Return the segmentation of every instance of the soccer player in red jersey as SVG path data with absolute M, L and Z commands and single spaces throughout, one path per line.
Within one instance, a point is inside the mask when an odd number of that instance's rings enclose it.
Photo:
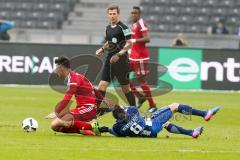
M 152 113 L 153 112 L 157 110 L 157 109 L 153 100 L 148 82 L 146 80 L 146 76 L 149 72 L 148 68 L 149 54 L 145 44 L 150 42 L 150 40 L 146 23 L 141 17 L 141 11 L 139 7 L 135 6 L 134 6 L 131 12 L 131 18 L 134 24 L 133 23 L 132 30 L 132 40 L 131 38 L 132 45 L 130 51 L 130 58 L 129 56 L 130 64 L 130 70 L 135 72 L 135 76 L 136 76 L 139 83 L 145 95 L 144 95 L 137 91 L 136 87 L 131 83 L 130 84 L 132 90 L 134 94 L 138 97 L 139 101 L 138 102 L 137 107 L 140 108 L 144 101 L 147 99 L 149 103 L 149 106 L 148 111 Z
M 70 66 L 70 62 L 68 58 L 64 57 L 61 57 L 55 60 L 56 68 L 55 72 L 58 76 L 66 81 L 68 89 L 63 98 L 56 107 L 55 112 L 50 114 L 45 118 L 56 118 L 51 122 L 51 127 L 54 131 L 58 132 L 69 133 L 78 133 L 90 135 L 94 135 L 98 134 L 98 126 L 97 122 L 93 123 L 94 124 L 86 123 L 96 118 L 97 113 L 96 100 L 94 88 L 89 80 L 85 76 L 72 71 L 71 72 Z M 74 109 L 69 110 L 67 107 L 73 95 L 75 96 L 77 107 Z

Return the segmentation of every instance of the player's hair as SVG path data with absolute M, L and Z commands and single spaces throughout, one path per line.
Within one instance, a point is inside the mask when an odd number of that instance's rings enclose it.
M 61 56 L 63 57 L 59 57 L 59 58 L 55 60 L 55 64 L 60 65 L 61 65 L 66 68 L 69 69 L 70 69 L 70 61 L 67 57 Z
M 139 11 L 140 14 L 141 12 L 141 8 L 138 6 L 133 6 L 132 9 L 135 9 Z
M 118 105 L 115 105 L 113 110 L 112 113 L 112 114 L 115 119 L 121 120 L 125 120 L 125 115 L 126 113 L 124 109 Z
M 107 9 L 107 13 L 109 10 L 115 10 L 116 9 L 118 14 L 119 12 L 120 14 L 120 9 L 118 5 L 111 4 L 113 5 L 109 5 Z

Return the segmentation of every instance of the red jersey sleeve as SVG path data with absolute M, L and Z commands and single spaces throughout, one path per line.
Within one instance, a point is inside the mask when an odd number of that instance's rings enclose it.
M 60 111 L 63 111 L 66 107 L 74 94 L 76 93 L 77 87 L 78 86 L 77 83 L 70 83 L 68 84 L 69 88 L 67 92 L 66 92 L 63 98 L 58 105 L 56 109 L 56 111 L 58 114 L 62 112 Z
M 139 22 L 140 27 L 141 29 L 140 28 L 141 33 L 148 33 L 149 29 L 148 31 L 147 23 L 142 19 L 140 19 Z

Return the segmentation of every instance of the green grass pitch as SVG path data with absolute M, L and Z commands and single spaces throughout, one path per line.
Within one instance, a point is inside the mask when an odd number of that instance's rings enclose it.
M 65 160 L 98 159 L 102 160 L 117 159 L 121 160 L 128 159 L 135 160 L 166 159 L 203 160 L 201 159 L 210 160 L 218 160 L 223 159 L 236 160 L 240 158 L 240 108 L 239 103 L 240 93 L 234 93 L 193 92 L 176 91 L 155 98 L 158 107 L 174 102 L 179 102 L 191 105 L 203 109 L 219 105 L 223 106 L 219 113 L 209 123 L 198 117 L 185 117 L 177 116 L 171 121 L 187 128 L 192 128 L 202 125 L 206 128 L 202 136 L 197 140 L 190 137 L 170 134 L 163 130 L 156 139 L 132 138 L 117 138 L 107 134 L 100 137 L 89 137 L 78 135 L 55 134 L 49 127 L 51 120 L 44 119 L 44 116 L 53 111 L 55 104 L 62 98 L 61 94 L 57 93 L 46 87 L 0 87 L 0 160 Z M 21 121 L 27 117 L 34 117 L 39 123 L 39 130 L 35 133 L 25 133 L 21 128 Z M 110 114 L 99 119 L 100 125 L 105 125 L 110 126 L 114 121 Z M 148 107 L 146 102 L 142 110 Z

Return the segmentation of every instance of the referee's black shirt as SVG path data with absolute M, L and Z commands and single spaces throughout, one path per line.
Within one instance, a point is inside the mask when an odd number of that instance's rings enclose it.
M 108 55 L 110 57 L 115 54 L 122 50 L 126 43 L 126 40 L 129 40 L 131 37 L 131 30 L 124 24 L 120 21 L 114 26 L 113 27 L 110 23 L 106 28 L 106 40 L 108 43 L 109 44 Z

